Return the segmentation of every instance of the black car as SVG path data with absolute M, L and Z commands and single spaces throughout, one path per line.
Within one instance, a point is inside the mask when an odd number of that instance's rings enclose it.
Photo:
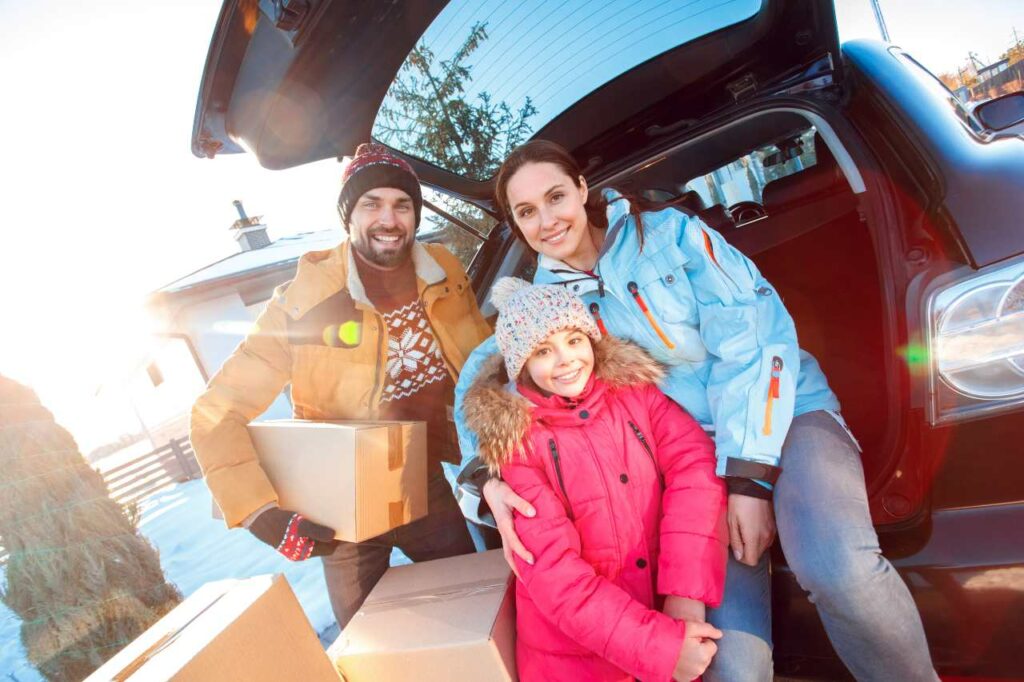
M 214 34 L 196 112 L 191 148 L 198 157 L 249 151 L 267 168 L 282 169 L 326 158 L 341 158 L 372 137 L 407 157 L 429 189 L 427 238 L 447 241 L 467 264 L 482 301 L 497 275 L 531 275 L 532 256 L 497 218 L 492 204 L 493 174 L 508 148 L 533 136 L 557 141 L 574 152 L 592 185 L 624 187 L 693 210 L 752 260 L 783 295 L 804 347 L 818 358 L 864 451 L 870 506 L 885 551 L 906 580 L 921 612 L 937 668 L 946 677 L 1023 678 L 1024 644 L 1024 137 L 998 132 L 1023 118 L 1020 93 L 968 110 L 908 53 L 881 42 L 856 41 L 840 46 L 833 4 L 819 0 L 519 3 L 485 1 L 343 2 L 336 0 L 226 0 Z M 846 679 L 813 609 L 776 549 L 773 577 L 776 670 L 791 676 Z

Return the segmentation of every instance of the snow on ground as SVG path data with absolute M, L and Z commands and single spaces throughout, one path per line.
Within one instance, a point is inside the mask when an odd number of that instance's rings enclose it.
M 289 562 L 245 530 L 227 530 L 222 521 L 212 518 L 212 503 L 210 494 L 203 480 L 194 480 L 155 494 L 142 503 L 140 530 L 158 549 L 165 576 L 187 597 L 204 583 L 227 578 L 241 578 L 270 573 L 284 573 L 314 628 L 324 641 L 331 641 L 336 632 L 322 572 L 322 563 L 316 559 L 303 562 Z M 42 678 L 26 660 L 19 634 L 20 620 L 0 603 L 0 680 L 22 682 L 42 682 Z M 392 564 L 407 563 L 407 559 L 396 549 L 392 557 Z

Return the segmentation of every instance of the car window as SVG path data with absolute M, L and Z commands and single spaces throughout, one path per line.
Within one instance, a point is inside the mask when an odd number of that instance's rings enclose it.
M 702 176 L 690 180 L 685 187 L 685 191 L 694 191 L 702 198 L 705 208 L 719 204 L 728 207 L 742 201 L 752 201 L 763 204 L 763 189 L 768 182 L 800 172 L 816 164 L 815 143 L 815 129 L 811 127 L 788 143 L 771 144 L 760 147 Z
M 421 241 L 444 244 L 462 263 L 464 268 L 468 269 L 487 236 L 497 223 L 493 217 L 475 205 L 429 187 L 422 186 L 424 202 L 437 207 L 437 211 L 431 209 L 428 205 L 424 205 L 421 222 L 417 237 Z
M 914 75 L 916 79 L 938 95 L 940 99 L 946 103 L 951 111 L 974 133 L 981 133 L 983 128 L 969 111 L 967 107 L 942 81 L 916 60 L 906 53 L 898 52 L 897 54 L 911 66 L 910 72 Z
M 627 71 L 671 49 L 754 16 L 761 8 L 762 0 L 691 0 L 667 3 L 660 0 L 631 0 L 611 3 L 481 0 L 454 0 L 448 3 L 425 31 L 391 84 L 372 127 L 373 138 L 405 153 L 476 181 L 491 178 L 507 153 L 588 94 Z

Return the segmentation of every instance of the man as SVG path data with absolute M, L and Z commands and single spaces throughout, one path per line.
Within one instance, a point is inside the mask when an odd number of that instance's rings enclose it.
M 337 208 L 350 237 L 333 250 L 307 253 L 301 259 L 294 279 L 277 290 L 251 332 L 211 381 L 192 409 L 191 438 L 208 485 L 229 527 L 242 526 L 293 561 L 321 555 L 330 599 L 339 625 L 343 628 L 387 568 L 392 547 L 399 546 L 414 562 L 473 552 L 473 543 L 439 463 L 460 461 L 450 418 L 455 380 L 470 352 L 491 333 L 479 311 L 467 276 L 457 259 L 441 245 L 419 244 L 414 238 L 423 205 L 419 182 L 410 165 L 378 145 L 363 144 L 345 171 Z M 428 437 L 428 516 L 360 544 L 334 541 L 334 530 L 315 524 L 292 510 L 279 509 L 275 492 L 258 460 L 245 425 L 262 413 L 289 382 L 296 419 L 425 420 Z

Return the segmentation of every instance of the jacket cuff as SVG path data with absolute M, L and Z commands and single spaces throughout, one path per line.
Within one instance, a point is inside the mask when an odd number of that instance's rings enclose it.
M 727 489 L 729 494 L 737 494 L 767 500 L 773 500 L 773 489 L 761 484 L 759 481 L 746 478 L 732 477 L 728 477 L 726 480 Z
M 728 478 L 741 478 L 758 480 L 770 485 L 774 485 L 782 471 L 781 467 L 750 460 L 729 457 L 727 461 L 724 476 Z

